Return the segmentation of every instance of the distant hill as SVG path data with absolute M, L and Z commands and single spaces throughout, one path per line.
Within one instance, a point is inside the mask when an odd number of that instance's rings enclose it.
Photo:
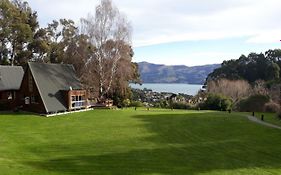
M 219 65 L 221 64 L 217 64 L 198 66 L 190 67 L 182 65 L 170 66 L 158 64 L 154 64 L 146 62 L 142 62 L 138 63 L 140 75 L 143 83 L 178 83 L 199 84 L 203 84 L 205 80 L 209 73 L 213 72 L 213 70 L 221 66 Z

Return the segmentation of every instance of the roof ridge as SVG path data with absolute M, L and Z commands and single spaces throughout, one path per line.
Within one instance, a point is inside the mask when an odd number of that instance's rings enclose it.
M 65 63 L 51 63 L 39 62 L 35 62 L 29 61 L 28 64 L 30 63 L 33 64 L 39 64 L 52 65 L 62 65 L 73 66 L 73 64 Z

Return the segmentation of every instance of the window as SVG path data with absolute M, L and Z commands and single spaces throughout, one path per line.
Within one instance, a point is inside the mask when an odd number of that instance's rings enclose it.
M 28 105 L 30 104 L 30 98 L 29 97 L 25 97 L 25 104 Z
M 31 98 L 31 103 L 35 104 L 38 103 L 38 96 L 36 96 L 32 95 Z
M 9 92 L 8 95 L 8 100 L 12 100 L 13 99 L 12 92 Z
M 83 100 L 82 96 L 71 96 L 71 101 L 72 99 L 71 104 L 71 108 L 75 109 L 76 108 L 80 108 L 85 106 L 85 100 Z

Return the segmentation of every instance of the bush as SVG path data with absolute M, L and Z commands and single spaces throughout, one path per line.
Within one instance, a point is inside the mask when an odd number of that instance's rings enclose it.
M 266 103 L 264 106 L 264 111 L 267 112 L 279 112 L 280 110 L 280 105 L 277 103 L 271 101 L 271 102 Z
M 281 111 L 278 111 L 276 116 L 277 116 L 278 119 L 281 120 Z
M 139 101 L 132 101 L 130 106 L 133 107 L 143 107 L 143 103 Z
M 182 102 L 174 102 L 171 104 L 171 108 L 176 109 L 190 109 L 191 107 L 188 103 Z
M 265 104 L 269 102 L 269 97 L 265 95 L 253 95 L 249 97 L 240 101 L 237 105 L 237 109 L 242 112 L 264 112 L 264 108 Z
M 225 96 L 218 94 L 209 94 L 206 101 L 199 105 L 200 110 L 201 109 L 208 110 L 219 110 L 226 111 L 231 109 L 232 105 L 232 100 L 229 98 Z
M 129 99 L 124 99 L 122 102 L 122 106 L 125 107 L 126 107 L 130 106 L 130 102 L 131 103 Z

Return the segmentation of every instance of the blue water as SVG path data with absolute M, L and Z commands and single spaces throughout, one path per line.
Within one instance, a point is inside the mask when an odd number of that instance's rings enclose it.
M 196 95 L 199 90 L 201 89 L 202 85 L 186 84 L 168 84 L 150 83 L 146 83 L 141 85 L 135 84 L 130 84 L 131 87 L 137 89 L 143 89 L 145 88 L 150 89 L 156 92 L 167 92 L 176 93 L 174 94 L 182 93 L 190 95 Z

